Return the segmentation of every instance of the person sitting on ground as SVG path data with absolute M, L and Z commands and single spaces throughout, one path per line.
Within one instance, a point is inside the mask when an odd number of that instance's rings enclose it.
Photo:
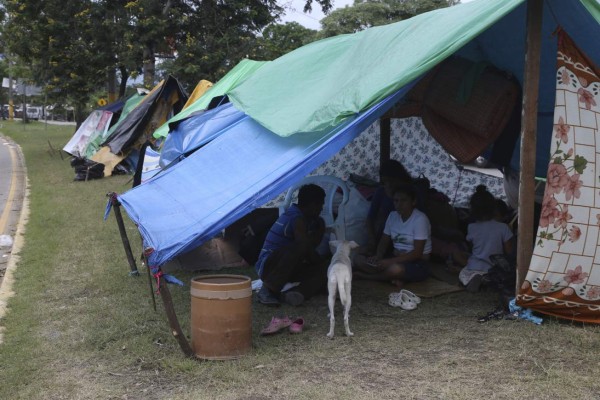
M 383 231 L 385 224 L 390 213 L 394 211 L 393 194 L 393 188 L 400 184 L 408 184 L 412 183 L 412 177 L 401 163 L 395 160 L 388 160 L 382 163 L 379 171 L 381 186 L 374 193 L 366 221 L 368 237 L 368 243 L 364 253 L 371 254 L 375 252 Z
M 496 200 L 484 185 L 479 185 L 470 200 L 471 214 L 476 222 L 469 224 L 466 240 L 472 244 L 472 252 L 468 259 L 465 267 L 459 272 L 459 279 L 462 284 L 466 286 L 467 291 L 473 292 L 477 292 L 481 285 L 483 277 L 489 271 L 492 266 L 490 256 L 496 254 L 511 254 L 512 250 L 512 240 L 513 235 L 507 224 L 497 221 L 494 217 L 496 214 Z
M 258 294 L 258 299 L 262 304 L 271 305 L 278 305 L 281 300 L 292 305 L 298 305 L 324 288 L 326 284 L 327 262 L 316 251 L 325 233 L 325 223 L 319 215 L 322 211 L 325 197 L 325 192 L 319 185 L 309 184 L 301 187 L 298 194 L 298 203 L 290 206 L 276 221 L 269 230 L 255 266 L 258 276 L 263 280 L 263 285 Z M 282 290 L 286 283 L 300 282 L 298 286 L 284 292 Z
M 416 191 L 412 185 L 403 184 L 396 187 L 393 193 L 393 203 L 396 211 L 391 212 L 387 220 L 374 256 L 356 255 L 354 262 L 354 274 L 357 278 L 362 279 L 385 281 L 390 281 L 398 287 L 402 286 L 403 282 L 413 282 L 425 280 L 429 275 L 429 268 L 427 264 L 431 250 L 431 227 L 427 216 L 416 208 Z M 392 256 L 386 256 L 389 248 L 393 243 L 393 252 Z

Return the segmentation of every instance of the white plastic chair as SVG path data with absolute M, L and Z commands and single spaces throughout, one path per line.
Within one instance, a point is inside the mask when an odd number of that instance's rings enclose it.
M 323 219 L 327 228 L 332 229 L 338 239 L 345 240 L 345 207 L 348 201 L 350 188 L 344 181 L 337 177 L 325 175 L 307 176 L 287 190 L 283 203 L 279 207 L 279 215 L 283 214 L 297 196 L 297 192 L 301 186 L 309 184 L 315 184 L 322 187 L 325 191 L 325 197 L 323 209 L 320 215 Z M 334 213 L 335 209 L 334 199 L 339 187 L 342 191 L 342 199 L 340 203 L 337 207 L 337 217 Z

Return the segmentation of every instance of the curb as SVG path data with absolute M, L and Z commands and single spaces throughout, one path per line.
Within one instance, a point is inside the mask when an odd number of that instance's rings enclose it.
M 13 239 L 13 243 L 10 255 L 8 259 L 5 274 L 0 284 L 0 323 L 8 311 L 8 300 L 16 293 L 12 290 L 14 282 L 14 273 L 17 267 L 20 258 L 19 254 L 24 244 L 24 235 L 26 226 L 29 216 L 29 182 L 27 177 L 27 173 L 21 148 L 9 138 L 16 148 L 18 153 L 18 157 L 21 162 L 21 167 L 23 175 L 23 179 L 21 183 L 23 186 L 23 200 L 17 224 L 17 228 Z M 0 325 L 0 344 L 3 343 L 4 332 L 5 328 Z

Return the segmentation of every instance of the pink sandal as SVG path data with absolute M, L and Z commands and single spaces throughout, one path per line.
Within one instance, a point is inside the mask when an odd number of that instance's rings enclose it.
M 293 334 L 301 333 L 303 331 L 304 323 L 304 318 L 300 317 L 293 321 L 289 327 L 289 332 Z
M 281 318 L 273 317 L 271 321 L 268 326 L 264 328 L 261 332 L 262 336 L 274 334 L 280 331 L 285 328 L 289 327 L 293 322 L 289 317 L 286 316 Z

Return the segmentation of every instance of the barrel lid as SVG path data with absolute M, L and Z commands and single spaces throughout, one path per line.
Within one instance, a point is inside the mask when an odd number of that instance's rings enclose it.
M 242 275 L 222 274 L 217 274 L 213 275 L 205 275 L 194 277 L 192 280 L 192 287 L 214 290 L 228 290 L 249 287 L 251 286 L 251 278 Z

